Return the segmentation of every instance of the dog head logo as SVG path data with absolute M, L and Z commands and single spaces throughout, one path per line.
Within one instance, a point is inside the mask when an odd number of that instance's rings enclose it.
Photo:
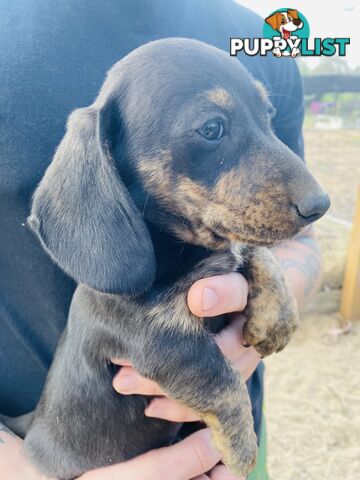
M 271 26 L 274 30 L 278 31 L 285 40 L 288 40 L 293 33 L 294 32 L 302 28 L 304 24 L 299 17 L 298 10 L 292 9 L 288 9 L 287 11 L 281 12 L 278 11 L 266 18 L 265 22 Z
M 298 10 L 289 8 L 277 10 L 267 17 L 265 18 L 264 31 L 264 37 L 278 40 L 279 46 L 275 46 L 272 52 L 276 57 L 287 56 L 295 57 L 301 54 L 300 43 L 300 39 L 309 37 L 309 27 L 306 19 Z

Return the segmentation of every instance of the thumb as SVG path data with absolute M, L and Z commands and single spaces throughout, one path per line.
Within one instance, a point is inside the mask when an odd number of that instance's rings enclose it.
M 210 317 L 227 313 L 243 311 L 246 305 L 248 293 L 248 284 L 245 278 L 240 274 L 236 272 L 202 279 L 194 283 L 190 289 L 188 295 L 188 305 L 193 314 L 199 317 Z

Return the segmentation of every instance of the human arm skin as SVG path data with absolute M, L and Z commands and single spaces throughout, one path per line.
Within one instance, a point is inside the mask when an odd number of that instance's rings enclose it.
M 316 292 L 321 284 L 322 274 L 322 260 L 321 251 L 313 228 L 309 228 L 307 231 L 299 235 L 293 239 L 282 243 L 272 248 L 273 252 L 280 262 L 282 266 L 284 273 L 291 286 L 299 307 L 303 308 Z

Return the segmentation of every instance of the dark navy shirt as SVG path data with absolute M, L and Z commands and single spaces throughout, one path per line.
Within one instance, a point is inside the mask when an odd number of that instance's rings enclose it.
M 46 255 L 38 241 L 24 225 L 30 207 L 31 195 L 52 158 L 55 148 L 63 136 L 67 116 L 73 109 L 91 104 L 96 96 L 108 69 L 117 61 L 139 45 L 158 38 L 173 36 L 189 37 L 205 41 L 227 51 L 230 37 L 262 37 L 263 19 L 231 0 L 0 0 L 0 413 L 18 415 L 33 410 L 37 402 L 60 335 L 64 327 L 75 284 Z M 297 68 L 293 59 L 268 57 L 248 57 L 244 55 L 238 58 L 269 90 L 271 99 L 277 110 L 274 125 L 277 136 L 302 157 L 303 151 L 301 129 L 303 117 L 302 86 Z M 260 424 L 262 396 L 262 365 L 249 383 L 258 430 Z

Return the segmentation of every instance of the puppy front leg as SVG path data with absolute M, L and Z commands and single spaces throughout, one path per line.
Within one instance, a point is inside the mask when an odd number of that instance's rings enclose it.
M 141 343 L 142 350 L 140 358 L 134 358 L 133 363 L 142 375 L 157 382 L 168 395 L 182 404 L 196 411 L 204 422 L 211 428 L 214 442 L 217 449 L 223 453 L 223 461 L 235 474 L 243 476 L 248 474 L 255 465 L 257 453 L 256 437 L 254 433 L 250 402 L 245 383 L 241 377 L 224 358 L 210 334 L 199 328 L 188 329 L 184 328 L 184 320 L 176 322 L 173 316 L 174 321 L 168 329 L 158 328 L 155 323 L 151 329 L 151 334 L 148 329 L 145 337 Z M 199 323 L 199 318 L 193 320 Z
M 244 313 L 247 318 L 243 331 L 245 341 L 254 346 L 262 356 L 281 351 L 287 344 L 298 325 L 298 311 L 295 299 L 285 278 L 280 264 L 270 250 L 260 247 L 249 249 L 247 259 L 249 288 L 248 303 Z
M 155 297 L 143 298 L 146 305 L 146 320 L 141 322 L 141 326 L 136 327 L 136 344 L 131 354 L 131 359 L 135 367 L 146 377 L 156 381 L 169 396 L 186 406 L 195 410 L 204 421 L 211 428 L 215 445 L 223 454 L 224 463 L 236 474 L 244 476 L 248 474 L 256 462 L 257 450 L 256 437 L 254 432 L 250 401 L 244 380 L 225 358 L 217 346 L 211 334 L 205 329 L 203 320 L 192 315 L 187 306 L 186 297 L 190 286 L 198 279 L 237 270 L 242 260 L 240 246 L 238 251 L 215 254 L 199 263 L 191 273 L 177 282 L 174 286 Z

